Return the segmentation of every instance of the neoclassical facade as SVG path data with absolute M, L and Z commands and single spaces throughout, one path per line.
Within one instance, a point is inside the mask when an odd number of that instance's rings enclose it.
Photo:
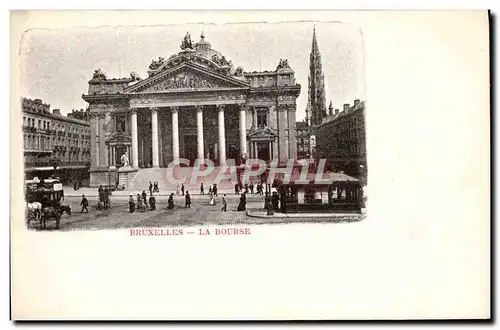
M 200 42 L 192 43 L 188 33 L 182 42 L 180 52 L 165 59 L 161 57 L 150 64 L 147 79 L 141 79 L 132 73 L 130 78 L 108 79 L 100 70 L 96 70 L 89 84 L 88 94 L 81 96 L 89 103 L 91 120 L 91 175 L 94 186 L 105 179 L 100 173 L 106 173 L 111 165 L 121 166 L 120 158 L 127 151 L 132 168 L 165 167 L 181 158 L 189 159 L 193 165 L 195 159 L 209 159 L 220 166 L 233 158 L 238 165 L 242 158 L 258 158 L 267 161 L 293 159 L 297 157 L 296 130 L 296 99 L 299 95 L 301 87 L 295 81 L 294 71 L 289 67 L 287 60 L 280 60 L 276 70 L 260 72 L 244 72 L 241 67 L 234 68 L 233 64 L 211 46 L 202 33 Z

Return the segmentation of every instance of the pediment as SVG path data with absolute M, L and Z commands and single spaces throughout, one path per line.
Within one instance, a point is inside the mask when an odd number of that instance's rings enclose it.
M 276 138 L 277 136 L 277 134 L 271 129 L 267 127 L 263 127 L 252 131 L 248 134 L 248 137 L 254 139 L 269 139 Z
M 212 90 L 234 88 L 249 88 L 249 84 L 233 78 L 221 75 L 216 72 L 212 72 L 202 67 L 198 67 L 194 64 L 190 63 L 186 63 L 179 66 L 148 78 L 135 85 L 129 87 L 125 92 L 128 93 L 154 93 L 174 91 L 183 91 Z

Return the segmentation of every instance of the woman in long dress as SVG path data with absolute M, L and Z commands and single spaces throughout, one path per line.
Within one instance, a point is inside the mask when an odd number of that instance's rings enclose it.
M 209 205 L 213 205 L 212 206 L 216 205 L 215 195 L 211 194 L 210 197 Z
M 174 195 L 175 194 L 171 193 L 169 198 L 168 201 L 168 207 L 166 208 L 170 209 L 173 209 L 174 207 Z
M 176 195 L 180 195 L 180 187 L 178 184 L 176 190 Z

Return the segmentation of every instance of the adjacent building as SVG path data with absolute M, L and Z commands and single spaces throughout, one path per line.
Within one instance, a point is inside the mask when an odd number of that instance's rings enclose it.
M 275 70 L 259 72 L 244 72 L 243 68 L 234 66 L 224 55 L 212 48 L 203 33 L 198 43 L 191 43 L 191 37 L 187 34 L 181 44 L 181 51 L 169 57 L 151 61 L 146 79 L 140 79 L 135 73 L 128 78 L 110 79 L 100 70 L 96 70 L 89 84 L 88 93 L 81 97 L 89 103 L 91 127 L 91 185 L 107 184 L 112 166 L 122 166 L 121 158 L 126 153 L 133 169 L 166 167 L 172 162 L 178 162 L 180 158 L 189 159 L 192 165 L 195 159 L 210 159 L 216 164 L 226 164 L 228 159 L 234 159 L 238 165 L 243 158 L 257 158 L 267 161 L 297 159 L 296 124 L 296 100 L 300 93 L 300 85 L 296 83 L 294 73 L 286 59 L 281 59 Z
M 311 145 L 309 127 L 308 123 L 304 119 L 304 121 L 296 123 L 296 128 L 297 134 L 296 132 L 297 144 L 297 159 L 307 159 L 311 157 Z
M 359 178 L 365 183 L 367 171 L 366 154 L 365 113 L 365 101 L 354 100 L 354 105 L 344 104 L 343 111 L 335 110 L 335 113 L 331 110 L 324 120 L 322 124 L 318 125 L 316 132 L 316 143 L 317 159 L 325 158 L 330 169 L 336 171 L 341 171 L 351 176 Z
M 90 127 L 88 121 L 73 118 L 61 115 L 60 110 L 55 108 L 51 113 L 49 104 L 44 103 L 39 99 L 22 98 L 23 126 L 24 168 L 26 178 L 40 177 L 47 177 L 54 174 L 54 165 L 56 174 L 65 182 L 76 180 L 84 184 L 88 177 L 88 169 L 90 158 Z

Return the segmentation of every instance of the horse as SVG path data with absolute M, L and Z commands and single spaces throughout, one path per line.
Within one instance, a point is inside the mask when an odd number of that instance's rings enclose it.
M 27 207 L 28 213 L 27 217 L 28 225 L 29 226 L 31 218 L 32 219 L 37 220 L 41 220 L 42 210 L 42 204 L 38 202 L 34 202 L 30 203 L 27 203 Z
M 46 221 L 49 219 L 55 219 L 56 221 L 56 229 L 59 229 L 60 219 L 62 215 L 64 212 L 71 216 L 71 210 L 70 206 L 66 205 L 60 205 L 62 206 L 54 207 L 55 206 L 46 207 L 42 209 L 41 226 L 46 229 Z

